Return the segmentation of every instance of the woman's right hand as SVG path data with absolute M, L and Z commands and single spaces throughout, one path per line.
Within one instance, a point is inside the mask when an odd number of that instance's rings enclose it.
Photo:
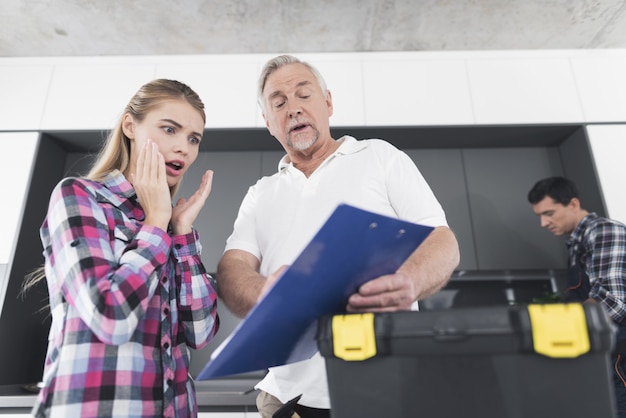
M 169 187 L 167 181 L 164 158 L 160 153 L 156 145 L 152 141 L 148 139 L 140 151 L 138 156 L 136 172 L 131 175 L 132 184 L 137 194 L 139 202 L 145 213 L 145 219 L 144 223 L 150 225 L 158 227 L 166 231 L 172 215 L 172 201 Z

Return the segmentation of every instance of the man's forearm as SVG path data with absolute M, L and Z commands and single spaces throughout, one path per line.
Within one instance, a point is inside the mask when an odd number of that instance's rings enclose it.
M 417 299 L 422 299 L 432 295 L 446 285 L 454 270 L 459 265 L 460 257 L 458 243 L 454 234 L 448 227 L 437 227 L 431 233 L 402 266 L 398 270 L 409 274 L 416 282 L 416 288 L 420 290 Z
M 220 261 L 218 267 L 216 275 L 216 280 L 218 284 L 218 294 L 224 303 L 232 313 L 239 317 L 244 317 L 255 305 L 261 292 L 262 287 L 265 283 L 265 278 L 258 273 L 254 265 L 254 261 L 247 256 L 242 257 L 239 252 L 231 253 L 227 252 Z

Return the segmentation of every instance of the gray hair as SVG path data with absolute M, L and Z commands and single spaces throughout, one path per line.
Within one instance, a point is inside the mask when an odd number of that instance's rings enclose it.
M 268 61 L 264 66 L 258 81 L 257 99 L 259 105 L 264 113 L 265 109 L 263 98 L 263 93 L 267 80 L 271 74 L 285 65 L 296 64 L 301 64 L 308 68 L 316 78 L 321 89 L 324 95 L 326 95 L 327 89 L 326 83 L 320 72 L 312 65 L 297 58 L 291 55 L 280 55 Z

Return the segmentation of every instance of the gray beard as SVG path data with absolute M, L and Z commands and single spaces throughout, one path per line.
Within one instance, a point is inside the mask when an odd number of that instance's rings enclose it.
M 296 142 L 292 141 L 290 136 L 287 137 L 287 145 L 291 148 L 296 151 L 304 151 L 308 149 L 318 140 L 319 136 L 319 133 L 316 129 L 313 137 L 309 140 L 305 142 L 303 141 Z

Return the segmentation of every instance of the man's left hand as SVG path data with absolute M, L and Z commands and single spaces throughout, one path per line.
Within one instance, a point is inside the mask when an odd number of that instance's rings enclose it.
M 366 312 L 388 312 L 402 310 L 410 310 L 411 306 L 416 299 L 418 294 L 413 279 L 406 274 L 401 272 L 393 274 L 385 275 L 367 282 L 360 287 L 358 293 L 353 294 L 348 300 L 347 311 L 351 313 Z

